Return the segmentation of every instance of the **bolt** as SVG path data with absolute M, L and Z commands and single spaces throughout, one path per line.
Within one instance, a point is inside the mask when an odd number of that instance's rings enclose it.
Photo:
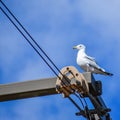
M 80 74 L 76 73 L 76 77 L 77 76 Z

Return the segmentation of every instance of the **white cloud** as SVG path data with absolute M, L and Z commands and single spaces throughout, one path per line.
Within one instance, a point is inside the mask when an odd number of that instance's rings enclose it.
M 47 78 L 50 77 L 55 76 L 49 68 L 47 65 L 46 67 L 46 64 L 41 60 L 42 61 L 38 60 L 31 61 L 33 60 L 27 60 L 27 62 L 25 66 L 23 68 L 23 70 L 22 70 L 18 73 L 17 80 L 22 81 L 27 80 L 31 80 L 43 78 Z
M 118 38 L 120 37 L 119 35 L 120 25 L 119 23 L 120 19 L 120 15 L 118 13 L 119 9 L 120 10 L 119 6 L 120 2 L 119 0 L 111 1 L 113 0 L 109 1 L 110 0 L 102 1 L 98 1 L 94 0 L 90 1 L 89 0 L 85 0 L 85 1 L 80 2 L 80 14 L 82 15 L 83 23 L 84 23 L 92 27 L 100 33 L 98 34 L 100 34 L 105 37 L 107 36 L 108 38 L 115 37 L 113 38 Z

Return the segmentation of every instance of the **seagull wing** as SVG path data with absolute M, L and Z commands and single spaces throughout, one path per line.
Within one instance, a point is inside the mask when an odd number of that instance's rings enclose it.
M 86 55 L 85 58 L 95 62 L 95 58 L 94 58 L 90 56 Z
M 96 63 L 95 59 L 89 56 L 84 57 L 88 60 L 88 63 L 90 67 L 94 68 L 94 73 L 98 74 L 102 74 L 110 76 L 114 75 L 111 73 L 107 72 Z
M 98 66 L 96 66 L 92 64 L 88 64 L 92 67 L 94 67 L 94 72 L 97 74 L 102 74 L 110 76 L 113 76 L 113 74 L 105 71 L 104 69 L 100 67 L 96 64 Z
M 88 61 L 89 66 L 94 67 L 92 68 L 100 69 L 104 71 L 104 69 L 100 68 L 100 66 L 96 63 L 95 58 L 94 58 L 90 56 L 86 55 L 83 57 L 87 60 L 85 61 Z

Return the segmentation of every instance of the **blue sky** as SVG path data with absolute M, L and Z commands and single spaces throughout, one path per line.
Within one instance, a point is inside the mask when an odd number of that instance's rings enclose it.
M 111 114 L 112 119 L 116 120 L 119 119 L 120 112 L 119 114 L 120 99 L 119 94 L 120 88 L 119 86 L 120 82 L 119 78 L 120 56 L 119 52 L 120 40 L 120 13 L 119 15 L 120 7 L 120 0 L 100 0 L 102 1 L 94 0 L 58 0 L 60 1 L 52 0 L 27 0 L 23 1 L 19 0 L 3 0 L 6 4 L 32 35 L 49 56 L 55 63 L 60 70 L 63 66 L 72 65 L 79 69 L 80 73 L 82 70 L 76 65 L 76 54 L 77 52 L 72 49 L 73 46 L 81 43 L 86 45 L 87 49 L 87 53 L 91 56 L 95 57 L 100 66 L 104 68 L 108 71 L 113 73 L 115 75 L 112 77 L 108 77 L 100 75 L 95 75 L 95 79 L 103 81 L 103 93 L 102 97 L 104 98 L 106 105 L 112 109 Z M 54 75 L 43 61 L 39 57 L 14 27 L 3 14 L 0 10 L 0 79 L 1 84 L 35 79 L 53 77 Z M 81 119 L 73 114 L 78 111 L 69 101 L 68 99 L 63 99 L 60 94 L 55 96 L 51 96 L 32 98 L 28 99 L 5 102 L 0 103 L 0 120 L 24 120 L 28 119 L 33 120 L 37 120 L 41 119 L 48 120 L 58 120 L 62 119 L 66 120 Z

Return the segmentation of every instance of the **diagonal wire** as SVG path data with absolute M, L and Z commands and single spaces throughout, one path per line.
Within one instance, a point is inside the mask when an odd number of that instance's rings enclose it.
M 11 15 L 17 22 L 25 32 L 31 39 L 35 44 L 42 52 L 51 63 L 56 69 L 59 73 L 63 75 L 59 69 L 50 58 L 45 52 L 34 39 L 30 34 L 19 21 L 9 9 L 2 1 L 3 0 L 0 0 L 0 1 L 2 4 L 7 10 Z M 2 10 L 4 9 L 1 9 L 11 22 L 14 24 L 14 25 L 23 36 L 33 48 L 39 55 L 49 67 L 54 73 L 57 77 L 59 77 L 55 71 L 54 70 L 49 64 L 43 57 L 39 52 L 32 44 L 28 39 L 23 33 L 14 23 L 7 14 L 5 14 L 6 13 Z M 84 109 L 85 107 L 80 97 L 81 96 L 79 96 L 76 94 L 74 94 L 80 101 Z M 74 105 L 80 110 L 82 109 L 78 106 L 76 106 L 78 105 L 74 103 L 76 102 L 72 102 L 74 101 L 70 98 L 69 98 Z M 84 101 L 86 105 L 87 106 L 88 106 L 86 100 L 85 102 L 85 98 Z
M 85 108 L 83 101 L 82 101 L 80 96 L 75 93 L 73 94 L 79 99 L 81 103 L 83 108 Z
M 57 66 L 54 64 L 54 62 L 50 59 L 50 57 L 46 54 L 46 52 L 40 47 L 40 45 L 35 41 L 35 39 L 31 36 L 31 34 L 25 29 L 25 27 L 20 23 L 20 21 L 15 17 L 15 15 L 10 11 L 10 9 L 2 2 L 2 0 L 0 1 L 4 7 L 5 7 L 10 14 L 16 21 L 21 27 L 25 32 L 31 39 L 35 44 L 42 52 L 51 63 L 56 69 L 64 77 L 64 76 Z M 58 78 L 60 76 L 56 75 L 57 73 L 55 73 L 55 71 L 52 70 Z M 27 40 L 27 41 L 29 41 Z M 65 78 L 65 79 L 67 79 Z M 51 69 L 51 68 L 50 68 Z M 67 80 L 66 81 L 67 81 Z
M 59 69 L 50 58 L 46 53 L 35 40 L 31 35 L 20 22 L 10 10 L 2 1 L 3 0 L 0 1 L 2 4 L 7 10 L 11 15 L 17 22 L 25 32 L 31 39 L 35 44 L 41 51 L 51 63 L 61 75 L 62 75 L 61 71 Z
M 54 73 L 57 77 L 59 77 L 55 71 L 49 64 L 46 60 L 34 46 L 25 35 L 18 27 L 13 21 L 1 7 L 0 8 L 1 10 L 11 22 L 21 34 L 25 39 L 32 47 L 43 60 Z M 0 1 L 5 7 L 14 18 L 24 30 L 33 41 L 37 46 L 44 54 L 48 59 L 60 73 L 63 75 L 59 69 L 58 68 L 53 62 L 41 48 L 37 43 L 32 37 L 26 30 L 22 25 L 16 18 L 13 14 L 12 15 L 9 9 L 8 9 L 6 5 L 1 1 Z M 81 111 L 82 110 L 71 97 L 68 97 L 69 100 Z
M 0 0 L 0 1 L 2 4 L 7 10 L 11 15 L 17 22 L 25 32 L 31 39 L 34 43 L 41 51 L 51 63 L 61 75 L 63 75 L 59 69 L 50 58 L 45 52 L 34 39 L 30 34 L 18 20 L 8 8 L 2 1 L 3 0 Z M 59 77 L 55 70 L 53 69 L 47 61 L 40 53 L 29 40 L 25 35 L 18 27 L 13 21 L 5 12 L 0 6 L 1 11 L 7 16 L 7 17 L 16 28 L 22 35 L 32 47 L 38 54 L 48 66 L 54 73 L 57 77 Z M 71 102 L 81 111 L 82 110 L 75 102 L 71 97 L 68 97 Z M 85 107 L 81 99 L 81 97 L 76 94 L 74 94 L 80 101 L 82 104 L 83 108 L 85 108 Z M 85 102 L 86 106 L 88 106 L 86 101 L 84 98 L 84 104 Z
M 1 10 L 11 22 L 21 34 L 25 39 L 32 47 L 43 60 L 54 73 L 57 77 L 58 76 L 54 69 L 53 69 L 45 59 L 40 53 L 29 40 L 25 35 L 18 27 L 13 21 L 1 7 L 0 8 Z

